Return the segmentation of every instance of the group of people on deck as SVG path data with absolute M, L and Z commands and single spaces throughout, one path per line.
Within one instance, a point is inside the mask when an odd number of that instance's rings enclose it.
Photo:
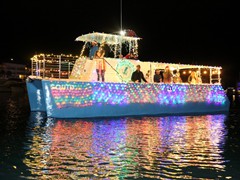
M 165 69 L 162 75 L 160 72 L 160 69 L 156 69 L 155 72 L 153 79 L 154 82 L 157 83 L 163 82 L 166 83 L 171 83 L 173 78 L 173 74 L 171 72 L 168 65 Z M 145 77 L 140 69 L 142 67 L 139 65 L 136 66 L 137 69 L 132 74 L 131 80 L 136 83 L 141 83 L 141 79 L 142 80 L 147 83 L 148 81 L 147 82 L 146 78 L 149 79 L 150 73 L 150 71 L 147 72 L 146 77 L 145 79 Z
M 166 66 L 164 71 L 161 75 L 161 71 L 160 69 L 156 69 L 155 72 L 153 79 L 154 82 L 157 83 L 163 82 L 164 83 L 182 83 L 182 80 L 180 76 L 180 73 L 176 71 L 176 70 L 172 73 L 169 67 L 170 66 Z
M 153 82 L 156 83 L 162 83 L 160 82 L 167 83 L 181 83 L 183 82 L 178 71 L 174 70 L 173 73 L 171 71 L 169 67 L 170 66 L 166 66 L 163 73 L 162 71 L 162 74 L 160 69 L 156 69 L 153 78 Z M 149 81 L 150 75 L 150 69 L 146 74 L 146 76 L 144 76 L 142 71 L 140 70 L 141 66 L 139 65 L 136 66 L 136 71 L 133 72 L 131 78 L 132 82 L 139 83 L 143 82 L 142 81 L 142 80 L 146 83 L 150 82 Z M 188 77 L 188 83 L 191 84 L 197 84 L 202 83 L 201 79 L 197 74 L 195 71 L 192 71 L 190 75 Z
M 105 81 L 106 61 L 103 57 L 108 56 L 109 51 L 110 51 L 108 46 L 104 41 L 99 47 L 98 42 L 94 41 L 92 42 L 91 43 L 91 47 L 89 51 L 89 57 L 92 61 L 92 59 L 96 59 L 96 65 L 97 81 L 101 81 L 99 80 L 101 79 L 103 83 Z M 162 83 L 160 82 L 167 83 L 182 83 L 182 80 L 178 71 L 171 71 L 169 66 L 166 66 L 163 72 L 162 73 L 160 69 L 156 69 L 153 78 L 153 82 L 156 83 Z M 136 69 L 132 74 L 131 79 L 131 81 L 136 83 L 140 83 L 143 81 L 146 83 L 150 82 L 150 70 L 146 73 L 146 77 L 141 70 L 141 66 L 137 64 Z M 188 77 L 188 83 L 191 84 L 196 84 L 201 83 L 201 79 L 197 74 L 195 71 L 192 71 L 190 75 Z M 121 58 L 130 59 L 137 59 L 137 55 L 132 51 L 131 51 L 125 56 Z

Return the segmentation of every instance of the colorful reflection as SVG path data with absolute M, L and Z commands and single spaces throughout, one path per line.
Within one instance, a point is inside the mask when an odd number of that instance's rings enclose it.
M 93 179 L 152 178 L 157 179 L 161 178 L 172 179 L 182 179 L 219 178 L 219 174 L 224 174 L 226 160 L 222 156 L 223 150 L 222 148 L 225 141 L 224 125 L 225 115 L 208 115 L 204 116 L 179 116 L 128 118 L 111 119 L 81 120 L 59 120 L 47 119 L 45 126 L 36 125 L 32 130 L 31 134 L 33 138 L 31 144 L 29 144 L 24 162 L 28 167 L 32 175 L 47 179 L 78 179 L 82 178 Z M 196 173 L 197 169 L 202 171 L 205 173 Z

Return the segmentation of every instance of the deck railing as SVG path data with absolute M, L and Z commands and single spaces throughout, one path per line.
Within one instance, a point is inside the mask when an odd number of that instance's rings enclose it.
M 37 55 L 36 55 L 31 58 L 32 62 L 31 67 L 31 75 L 43 78 L 50 78 L 69 79 L 75 63 L 76 61 L 79 57 L 78 56 L 66 55 L 63 54 L 59 55 L 55 55 L 39 54 Z M 150 77 L 152 80 L 153 76 L 153 71 L 154 73 L 155 69 L 159 69 L 163 71 L 166 66 L 168 65 L 173 68 L 178 70 L 182 77 L 183 83 L 187 83 L 187 78 L 191 71 L 192 70 L 196 71 L 201 79 L 203 84 L 221 84 L 221 67 L 201 66 L 196 65 L 174 64 L 158 62 L 153 62 L 149 64 L 151 68 L 149 68 L 152 73 Z M 116 71 L 113 66 L 112 68 Z M 78 70 L 81 71 L 81 68 Z M 84 66 L 80 67 L 84 68 Z
M 45 78 L 47 77 L 52 78 L 67 79 L 69 78 L 73 67 L 75 62 L 78 57 L 77 56 L 67 55 L 49 55 L 42 54 L 38 55 L 35 55 L 31 60 L 31 74 L 34 76 Z

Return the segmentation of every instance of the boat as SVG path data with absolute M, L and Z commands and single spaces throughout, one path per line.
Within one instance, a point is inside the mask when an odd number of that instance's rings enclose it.
M 138 59 L 127 59 L 122 56 L 124 46 L 126 51 L 132 51 L 138 56 L 138 41 L 142 39 L 134 35 L 93 32 L 78 36 L 75 40 L 83 43 L 81 52 L 79 56 L 61 54 L 57 55 L 51 54 L 36 54 L 31 58 L 32 72 L 26 81 L 29 100 L 31 111 L 44 111 L 48 117 L 59 118 L 88 118 L 109 117 L 132 116 L 162 116 L 169 115 L 225 113 L 229 111 L 229 100 L 221 84 L 221 75 L 222 67 L 216 66 L 197 65 L 151 61 L 142 61 Z M 157 69 L 163 71 L 167 65 L 171 70 L 180 73 L 183 81 L 180 83 L 157 83 L 153 82 L 153 72 Z M 112 57 L 94 58 L 92 61 L 85 53 L 89 48 L 89 44 L 94 41 L 100 44 L 105 43 L 112 53 Z M 136 83 L 131 81 L 131 75 L 136 70 L 136 65 L 141 65 L 141 71 L 145 74 L 149 72 L 148 83 Z M 105 78 L 104 82 L 97 80 L 96 65 L 100 60 L 104 60 L 106 67 Z M 196 83 L 190 84 L 186 81 L 190 71 L 196 71 L 203 81 Z

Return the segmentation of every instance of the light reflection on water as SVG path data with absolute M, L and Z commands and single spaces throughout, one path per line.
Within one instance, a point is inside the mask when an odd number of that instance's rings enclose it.
M 27 96 L 23 91 L 21 94 L 17 91 L 11 94 L 0 94 L 0 179 L 6 179 L 17 180 L 21 178 L 26 179 L 240 179 L 240 159 L 239 155 L 240 147 L 240 120 L 239 110 L 232 110 L 229 115 L 182 116 L 129 118 L 79 120 L 65 120 L 46 118 L 45 113 L 35 112 L 29 113 L 29 106 Z
M 23 176 L 27 178 L 36 177 L 44 179 L 77 179 L 81 178 L 90 179 L 113 179 L 150 178 L 159 179 L 163 178 L 170 179 L 201 179 L 231 178 L 226 172 L 225 174 L 227 160 L 223 157 L 226 132 L 224 121 L 227 115 L 182 116 L 156 117 L 128 118 L 84 120 L 55 120 L 51 118 L 45 118 L 42 113 L 37 112 L 31 114 L 28 129 L 26 132 L 27 140 L 24 147 L 26 151 L 22 162 L 27 166 L 31 174 Z

